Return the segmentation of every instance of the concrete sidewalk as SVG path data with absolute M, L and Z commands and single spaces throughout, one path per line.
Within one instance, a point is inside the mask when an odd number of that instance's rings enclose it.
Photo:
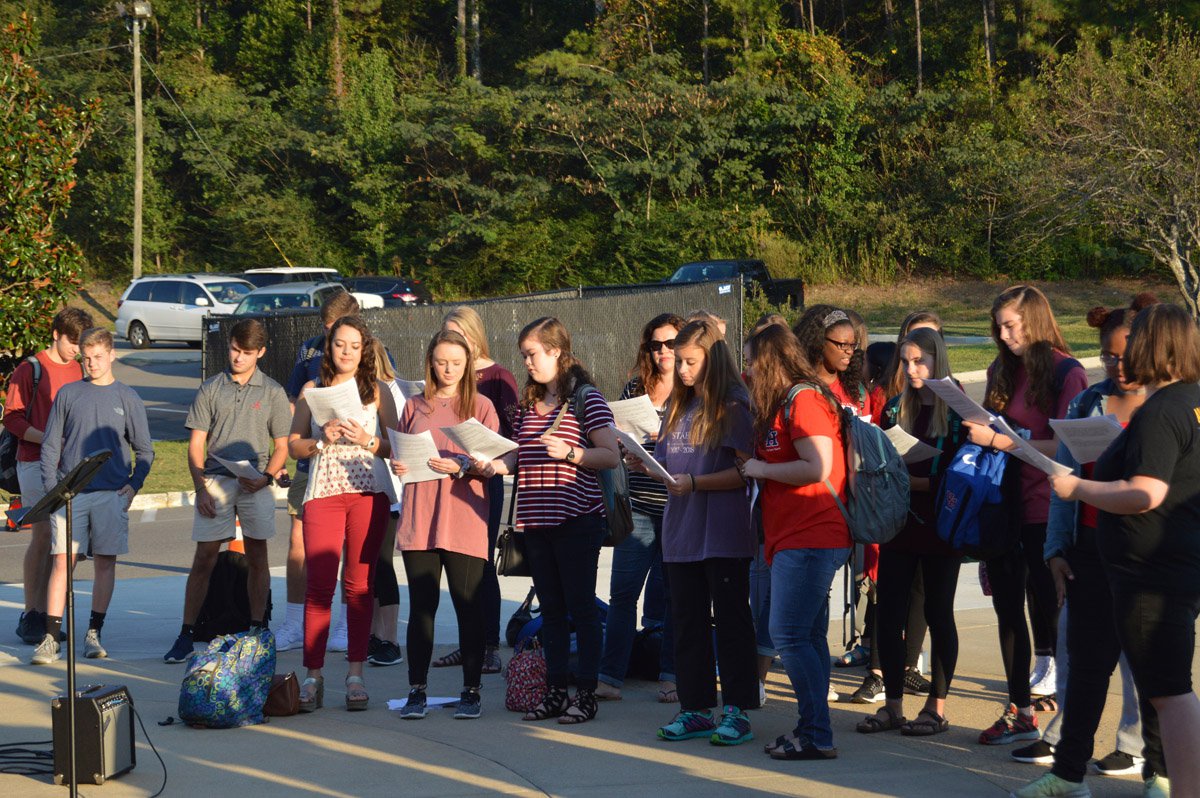
M 344 655 L 328 654 L 325 708 L 313 714 L 273 719 L 265 725 L 236 730 L 199 730 L 180 725 L 159 726 L 157 722 L 176 714 L 181 665 L 164 665 L 160 658 L 177 634 L 184 576 L 120 580 L 104 630 L 109 660 L 79 660 L 78 684 L 126 685 L 169 774 L 165 795 L 457 796 L 461 795 L 654 796 L 1000 796 L 1043 773 L 1043 767 L 1013 763 L 1007 747 L 983 747 L 974 741 L 979 732 L 1000 714 L 1003 685 L 993 612 L 979 591 L 975 566 L 964 566 L 957 603 L 961 655 L 947 710 L 952 731 L 933 738 L 907 738 L 895 732 L 866 736 L 855 733 L 854 724 L 873 708 L 842 702 L 831 705 L 839 760 L 821 763 L 772 761 L 761 746 L 793 728 L 796 709 L 785 674 L 777 668 L 770 673 L 768 704 L 752 714 L 756 741 L 727 750 L 700 739 L 672 745 L 656 740 L 655 730 L 670 719 L 678 706 L 657 704 L 655 682 L 627 682 L 624 701 L 602 704 L 597 720 L 572 728 L 549 722 L 530 724 L 503 709 L 504 682 L 500 675 L 484 676 L 483 718 L 470 722 L 453 720 L 450 711 L 433 709 L 423 721 L 405 721 L 386 709 L 387 699 L 405 697 L 408 683 L 406 666 L 367 669 L 372 708 L 359 714 L 344 711 Z M 13 637 L 21 602 L 20 585 L 0 585 L 0 685 L 4 698 L 0 744 L 50 740 L 50 698 L 65 691 L 65 662 L 39 668 L 25 664 L 31 651 Z M 163 773 L 139 727 L 136 770 L 100 786 L 81 785 L 83 796 L 148 796 L 158 789 Z M 47 777 L 0 775 L 0 795 L 61 796 L 66 792 Z M 1140 796 L 1139 778 L 1103 779 L 1088 779 L 1096 796 Z M 438 655 L 456 646 L 451 602 L 444 591 L 437 632 Z M 462 684 L 458 669 L 433 669 L 429 695 L 457 696 Z M 1100 757 L 1112 749 L 1119 695 L 1112 693 L 1095 750 Z M 528 579 L 502 579 L 504 622 L 528 590 Z M 834 669 L 834 685 L 844 699 L 860 684 L 864 671 Z M 91 583 L 78 584 L 77 625 L 86 625 Z M 299 650 L 279 655 L 278 671 L 303 673 Z M 609 552 L 602 556 L 598 593 L 607 596 Z M 830 633 L 831 649 L 840 652 L 841 624 L 837 616 Z M 835 580 L 834 615 L 841 616 L 841 575 Z M 285 594 L 281 571 L 275 570 L 274 596 Z M 905 712 L 914 717 L 921 701 L 908 697 Z

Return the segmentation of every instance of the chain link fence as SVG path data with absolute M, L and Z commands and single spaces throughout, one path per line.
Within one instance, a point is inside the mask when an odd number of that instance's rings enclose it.
M 517 334 L 528 323 L 545 315 L 559 318 L 571 334 L 574 353 L 588 369 L 607 398 L 616 399 L 634 364 L 642 326 L 661 312 L 673 312 L 683 316 L 696 309 L 708 310 L 727 321 L 727 340 L 739 361 L 742 349 L 744 288 L 740 281 L 729 283 L 714 282 L 677 285 L 613 286 L 571 289 L 450 304 L 364 310 L 363 317 L 374 334 L 382 340 L 396 363 L 398 377 L 411 380 L 424 378 L 424 350 L 448 311 L 459 304 L 471 305 L 481 316 L 487 331 L 492 359 L 513 371 L 520 386 L 524 381 L 524 371 L 517 348 Z M 302 342 L 322 331 L 317 312 L 255 315 L 267 326 L 269 344 L 259 367 L 280 384 L 286 384 Z M 226 368 L 229 330 L 243 317 L 208 317 L 202 356 L 202 377 L 206 379 Z

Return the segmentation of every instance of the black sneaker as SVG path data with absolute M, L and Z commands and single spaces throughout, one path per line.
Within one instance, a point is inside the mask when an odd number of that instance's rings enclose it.
M 46 634 L 46 615 L 36 610 L 32 610 L 21 614 L 16 631 L 18 636 L 27 644 L 36 645 L 40 643 Z M 60 642 L 64 641 L 66 637 L 60 633 Z
M 425 718 L 428 710 L 426 692 L 422 689 L 413 687 L 410 691 L 405 705 L 400 709 L 400 717 L 403 719 L 421 719 Z
M 1052 764 L 1054 760 L 1054 746 L 1042 740 L 1038 740 L 1029 745 L 1012 751 L 1010 755 L 1014 761 L 1031 764 Z
M 376 639 L 377 644 L 373 652 L 368 654 L 368 662 L 375 666 L 390 666 L 399 664 L 403 662 L 401 648 L 394 642 Z
M 16 629 L 16 636 L 26 643 L 30 643 L 28 628 L 31 615 L 35 615 L 37 611 L 21 612 Z
M 194 648 L 193 638 L 181 634 L 177 638 L 170 650 L 163 657 L 164 662 L 170 664 L 184 663 L 193 652 Z
M 921 673 L 914 668 L 906 668 L 904 679 L 904 692 L 911 695 L 929 695 L 931 688 L 931 684 L 929 680 L 925 679 Z
M 378 651 L 380 645 L 385 642 L 372 633 L 369 638 L 367 656 L 368 662 L 370 662 L 372 658 Z
M 1105 776 L 1119 776 L 1140 773 L 1144 762 L 1144 758 L 1125 753 L 1115 749 L 1112 753 L 1093 763 L 1093 767 L 1098 774 Z
M 860 704 L 875 703 L 884 699 L 884 686 L 881 677 L 873 673 L 868 673 L 864 679 L 862 685 L 851 694 L 850 702 Z
M 461 694 L 457 709 L 454 715 L 454 719 L 475 719 L 480 717 L 481 713 L 481 697 L 478 689 L 464 689 Z

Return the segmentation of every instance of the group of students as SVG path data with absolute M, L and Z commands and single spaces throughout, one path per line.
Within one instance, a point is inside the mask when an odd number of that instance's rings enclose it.
M 229 370 L 204 382 L 189 415 L 189 462 L 196 485 L 195 562 L 186 591 L 183 628 L 166 661 L 183 661 L 217 548 L 240 517 L 250 563 L 251 615 L 261 625 L 266 601 L 266 541 L 275 532 L 266 485 L 284 479 L 286 453 L 305 465 L 291 482 L 294 522 L 288 569 L 288 611 L 279 641 L 303 628 L 302 711 L 321 707 L 333 599 L 341 570 L 347 650 L 346 708 L 367 708 L 363 663 L 395 664 L 398 590 L 391 552 L 401 551 L 409 590 L 409 696 L 402 717 L 425 717 L 428 668 L 461 664 L 464 684 L 456 718 L 479 716 L 481 673 L 499 671 L 499 588 L 493 563 L 505 475 L 515 475 L 516 511 L 541 608 L 548 691 L 524 719 L 582 723 L 596 717 L 599 701 L 619 699 L 635 632 L 637 599 L 646 585 L 645 615 L 666 622 L 658 700 L 680 706 L 657 737 L 735 745 L 753 739 L 748 711 L 762 704 L 767 670 L 778 656 L 795 692 L 799 723 L 764 748 L 775 759 L 825 760 L 837 757 L 830 717 L 829 597 L 834 574 L 845 565 L 859 575 L 868 626 L 838 662 L 870 669 L 852 701 L 886 703 L 856 726 L 858 732 L 932 736 L 949 730 L 946 703 L 959 651 L 953 605 L 963 557 L 937 535 L 937 492 L 945 469 L 963 444 L 1013 452 L 1017 443 L 992 427 L 962 420 L 926 383 L 952 376 L 939 319 L 930 312 L 911 313 L 884 357 L 867 345 L 866 326 L 854 311 L 823 305 L 808 308 L 792 328 L 781 316 L 764 316 L 746 342 L 740 372 L 719 318 L 700 310 L 684 318 L 666 312 L 645 323 L 623 398 L 648 396 L 662 425 L 646 444 L 670 478 L 621 449 L 611 408 L 574 354 L 567 328 L 550 316 L 529 323 L 516 341 L 527 374 L 524 387 L 489 357 L 482 321 L 469 307 L 452 310 L 426 348 L 424 391 L 404 401 L 387 355 L 346 296 L 323 317 L 327 331 L 302 347 L 289 392 L 256 370 L 267 342 L 261 323 L 246 319 L 231 330 Z M 998 295 L 989 314 L 997 355 L 987 372 L 985 405 L 1042 452 L 1074 470 L 1056 478 L 1021 462 L 1021 534 L 1009 551 L 982 563 L 996 613 L 1009 701 L 1000 719 L 978 736 L 980 744 L 1032 743 L 1013 757 L 1054 767 L 1014 796 L 1088 795 L 1082 784 L 1112 669 L 1120 662 L 1127 690 L 1117 750 L 1100 762 L 1102 772 L 1143 771 L 1148 795 L 1168 795 L 1168 762 L 1179 787 L 1200 784 L 1200 710 L 1190 681 L 1195 619 L 1200 608 L 1200 440 L 1200 333 L 1185 311 L 1141 294 L 1126 308 L 1093 310 L 1106 378 L 1092 386 L 1063 338 L 1044 293 L 1019 285 Z M 902 532 L 881 547 L 854 546 L 847 522 L 846 409 L 885 428 L 897 425 L 939 453 L 910 467 L 911 508 Z M 635 531 L 613 551 L 610 612 L 603 624 L 595 601 L 598 557 L 606 529 L 599 471 L 623 464 L 629 471 Z M 1055 437 L 1050 420 L 1110 414 L 1126 429 L 1095 463 L 1078 463 Z M 431 434 L 440 455 L 424 465 L 447 478 L 399 484 L 409 465 L 390 458 L 388 430 Z M 441 430 L 472 418 L 518 444 L 500 460 L 481 460 L 458 448 Z M 320 425 L 313 421 L 303 392 L 353 382 L 363 411 Z M 444 570 L 458 621 L 460 649 L 432 664 L 433 624 Z M 125 416 L 138 464 L 106 487 L 127 500 L 150 467 L 132 411 Z M 66 449 L 54 442 L 40 454 L 43 486 L 71 464 Z M 50 360 L 59 371 L 75 357 L 57 320 Z M 236 478 L 222 460 L 254 463 L 262 478 Z M 924 694 L 924 704 L 911 721 L 903 715 L 904 692 Z M 52 580 L 44 646 L 61 614 Z M 926 627 L 931 641 L 931 682 L 918 667 Z M 30 382 L 19 370 L 10 394 L 9 418 Z M 98 646 L 104 593 L 98 583 L 92 622 Z M 60 411 L 50 410 L 46 441 L 60 440 Z M 36 443 L 38 415 L 28 413 L 23 442 Z M 1059 711 L 1042 737 L 1036 711 Z M 91 373 L 90 330 L 78 337 Z

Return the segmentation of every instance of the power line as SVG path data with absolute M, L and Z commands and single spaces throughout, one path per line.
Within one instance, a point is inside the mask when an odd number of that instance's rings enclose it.
M 25 63 L 30 64 L 70 57 L 114 50 L 123 49 L 128 49 L 132 46 L 128 43 L 85 50 L 51 55 L 28 59 L 23 59 Z
M 228 181 L 240 200 L 246 203 L 246 198 L 229 171 L 224 164 L 197 129 L 175 98 L 173 94 L 160 77 L 150 61 L 143 55 L 142 60 L 186 123 L 189 128 L 201 143 Z M 293 267 L 292 263 L 283 251 L 275 239 L 260 221 L 259 225 L 262 231 L 270 241 L 288 266 Z

